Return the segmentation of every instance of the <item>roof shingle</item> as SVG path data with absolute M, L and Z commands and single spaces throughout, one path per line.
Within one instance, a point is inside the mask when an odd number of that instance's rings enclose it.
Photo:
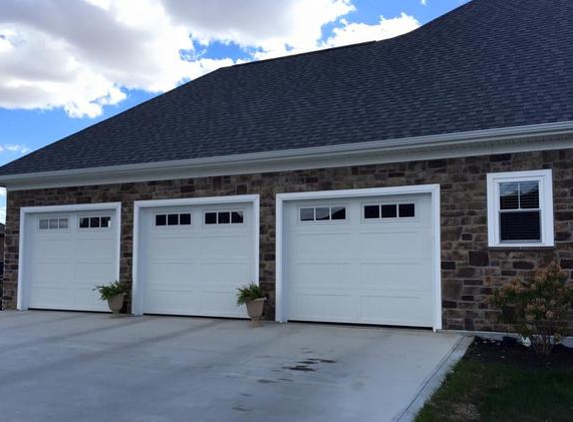
M 401 138 L 573 120 L 573 2 L 569 0 L 475 0 L 411 33 L 392 39 L 222 68 L 48 146 L 0 168 L 0 175 L 31 173 L 220 156 Z

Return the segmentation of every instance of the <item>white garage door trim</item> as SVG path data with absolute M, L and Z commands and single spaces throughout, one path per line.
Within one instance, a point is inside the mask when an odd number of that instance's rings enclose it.
M 22 311 L 28 309 L 28 288 L 26 274 L 28 251 L 28 246 L 25 240 L 27 237 L 26 221 L 28 216 L 34 214 L 57 213 L 63 213 L 89 211 L 97 211 L 114 210 L 117 220 L 117 228 L 116 233 L 117 253 L 116 280 L 120 279 L 121 240 L 121 203 L 115 202 L 113 203 L 81 204 L 71 205 L 38 206 L 32 207 L 21 207 L 20 212 L 19 255 L 18 268 L 17 305 L 17 309 Z
M 140 252 L 141 211 L 145 208 L 176 207 L 182 206 L 213 205 L 241 203 L 248 203 L 252 204 L 253 210 L 253 243 L 254 247 L 253 256 L 253 270 L 254 278 L 258 283 L 259 279 L 259 263 L 260 209 L 260 195 L 234 195 L 232 196 L 202 197 L 200 198 L 185 198 L 156 200 L 134 201 L 134 207 L 133 260 L 132 277 L 133 281 L 132 290 L 132 315 L 139 316 L 143 315 L 143 295 L 145 289 L 143 285 L 143 277 L 139 278 Z
M 344 190 L 291 193 L 276 194 L 276 322 L 287 322 L 286 307 L 286 287 L 283 278 L 284 264 L 284 210 L 285 202 L 293 201 L 308 200 L 355 198 L 377 197 L 381 196 L 411 194 L 431 194 L 431 200 L 434 249 L 434 267 L 432 296 L 433 294 L 433 327 L 434 331 L 442 329 L 441 286 L 441 258 L 440 203 L 440 187 L 438 184 L 424 185 Z

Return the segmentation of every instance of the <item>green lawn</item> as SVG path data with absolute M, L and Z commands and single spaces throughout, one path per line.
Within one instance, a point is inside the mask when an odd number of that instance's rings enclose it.
M 453 372 L 448 375 L 444 383 L 417 416 L 416 422 L 480 421 L 509 422 L 573 421 L 573 369 L 521 369 L 505 364 L 480 362 L 464 358 L 454 368 Z

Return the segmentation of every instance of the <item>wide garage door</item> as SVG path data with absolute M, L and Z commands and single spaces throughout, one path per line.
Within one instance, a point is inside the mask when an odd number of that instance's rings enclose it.
M 107 304 L 99 300 L 99 294 L 93 290 L 95 286 L 112 282 L 118 279 L 118 226 L 116 210 L 46 213 L 30 213 L 26 215 L 26 225 L 24 247 L 23 281 L 24 307 L 42 309 L 99 311 L 108 311 Z
M 286 299 L 286 319 L 294 320 L 432 327 L 432 282 L 434 273 L 431 194 L 420 194 L 357 198 L 336 200 L 311 200 L 286 202 L 284 221 L 285 250 L 283 271 Z
M 246 317 L 245 309 L 236 305 L 236 287 L 256 281 L 255 248 L 255 229 L 252 203 L 230 203 L 217 205 L 172 206 L 143 209 L 139 253 L 139 279 L 142 284 L 142 313 L 226 317 Z

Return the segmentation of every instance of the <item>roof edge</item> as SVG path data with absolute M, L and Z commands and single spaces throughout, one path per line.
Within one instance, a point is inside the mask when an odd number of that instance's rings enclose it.
M 0 175 L 0 185 L 9 189 L 32 189 L 52 186 L 73 186 L 132 182 L 134 178 L 138 181 L 166 180 L 185 177 L 162 177 L 164 173 L 188 172 L 191 177 L 203 177 L 202 172 L 215 173 L 220 169 L 218 175 L 233 174 L 243 174 L 297 169 L 297 162 L 302 165 L 301 169 L 309 167 L 310 162 L 314 163 L 314 168 L 335 167 L 334 161 L 343 158 L 355 158 L 350 165 L 371 164 L 378 162 L 389 162 L 388 157 L 402 153 L 411 154 L 411 160 L 400 159 L 395 161 L 413 161 L 421 158 L 415 156 L 419 152 L 434 152 L 433 159 L 449 157 L 448 150 L 464 149 L 468 152 L 461 155 L 475 155 L 467 150 L 472 147 L 491 147 L 489 154 L 496 153 L 495 144 L 505 140 L 505 145 L 511 144 L 516 145 L 526 140 L 548 136 L 573 134 L 573 121 L 560 122 L 422 136 L 416 137 L 354 143 L 234 155 L 111 166 L 31 173 Z M 542 140 L 533 150 L 573 147 L 573 135 L 571 140 L 561 141 L 553 148 Z M 270 169 L 264 170 L 264 164 L 270 165 Z M 280 167 L 281 162 L 286 168 Z

